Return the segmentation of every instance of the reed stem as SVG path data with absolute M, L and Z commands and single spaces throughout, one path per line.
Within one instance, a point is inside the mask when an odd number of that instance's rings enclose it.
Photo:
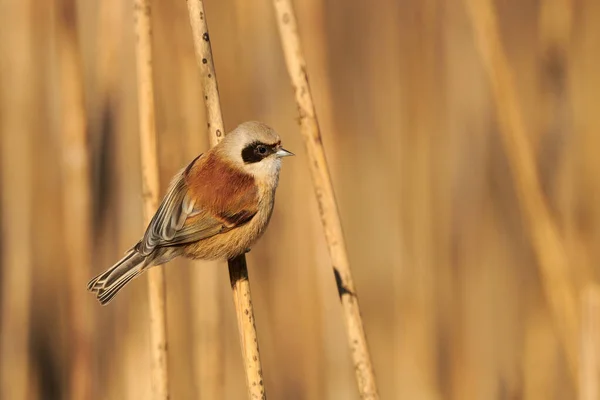
M 569 370 L 575 383 L 578 382 L 579 307 L 577 306 L 576 293 L 569 270 L 576 266 L 570 266 L 561 236 L 544 198 L 533 149 L 527 137 L 527 132 L 514 80 L 513 72 L 509 64 L 500 37 L 496 14 L 491 0 L 464 0 L 474 28 L 476 42 L 489 78 L 492 92 L 496 105 L 496 111 L 500 127 L 500 132 L 513 176 L 518 198 L 537 259 L 545 295 L 551 311 L 554 323 L 566 355 Z
M 595 284 L 591 283 L 583 290 L 582 299 L 582 325 L 580 353 L 581 376 L 579 400 L 597 400 L 600 396 L 600 347 L 599 343 L 600 337 L 600 288 Z
M 266 399 L 256 328 L 254 322 L 254 314 L 245 255 L 241 255 L 228 261 L 229 273 L 237 319 L 243 360 L 245 369 L 248 394 L 249 399 Z M 219 95 L 204 5 L 201 0 L 189 0 L 187 1 L 197 61 L 202 80 L 203 92 L 206 105 L 210 141 L 212 146 L 218 144 L 224 135 L 224 128 Z
M 147 227 L 157 209 L 159 201 L 159 175 L 155 123 L 152 53 L 151 40 L 152 36 L 150 0 L 134 0 L 134 17 L 136 40 L 136 55 L 141 153 L 141 164 L 144 206 L 144 222 Z M 156 266 L 148 270 L 149 303 L 151 351 L 151 369 L 152 393 L 155 400 L 169 399 L 167 355 L 166 309 L 165 296 L 165 283 L 164 266 Z
M 32 16 L 37 4 L 31 0 L 0 3 L 0 26 L 12 35 L 13 39 L 0 41 L 0 111 L 0 187 L 0 233 L 0 261 L 2 276 L 0 282 L 0 399 L 24 400 L 36 395 L 30 380 L 35 372 L 32 362 L 30 347 L 32 287 L 34 264 L 32 249 L 35 232 L 35 221 L 33 217 L 34 196 L 42 193 L 33 186 L 35 161 L 34 152 L 36 122 L 31 113 L 41 103 L 35 89 L 39 81 L 40 70 L 36 64 L 36 34 L 33 28 L 38 20 Z
M 77 35 L 77 9 L 75 0 L 57 0 L 56 28 L 62 102 L 61 107 L 61 122 L 63 161 L 62 169 L 64 190 L 63 202 L 65 221 L 66 250 L 69 283 L 69 302 L 71 309 L 71 324 L 72 360 L 70 366 L 70 398 L 77 399 L 91 398 L 93 377 L 92 364 L 92 323 L 89 302 L 82 297 L 86 294 L 81 289 L 81 285 L 86 279 L 92 259 L 91 205 L 90 160 L 88 145 L 82 62 Z
M 274 0 L 277 22 L 288 71 L 294 88 L 300 117 L 301 132 L 307 149 L 313 184 L 319 207 L 320 215 L 331 259 L 333 270 L 343 309 L 350 348 L 359 392 L 362 399 L 374 400 L 379 398 L 378 391 L 366 339 L 357 296 L 349 264 L 341 223 L 326 159 L 311 92 L 309 86 L 305 60 L 301 45 L 295 14 L 290 0 Z

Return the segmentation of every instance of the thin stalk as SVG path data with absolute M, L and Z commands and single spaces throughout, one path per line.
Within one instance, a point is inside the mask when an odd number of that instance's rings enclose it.
M 229 272 L 240 337 L 242 355 L 244 362 L 249 399 L 266 399 L 257 334 L 254 319 L 254 314 L 245 255 L 241 255 L 228 261 Z M 187 1 L 197 61 L 201 75 L 204 98 L 206 104 L 210 143 L 213 147 L 224 137 L 224 128 L 217 83 L 204 6 L 202 0 L 189 0 Z
M 217 145 L 222 139 L 224 135 L 224 126 L 220 104 L 220 100 L 208 30 L 204 8 L 202 0 L 189 0 L 187 1 L 197 63 L 200 71 L 203 91 L 207 115 L 207 119 L 209 131 L 209 139 L 211 146 Z
M 582 325 L 580 353 L 581 375 L 579 400 L 595 400 L 600 398 L 600 383 L 599 379 L 600 367 L 600 347 L 599 343 L 600 337 L 600 288 L 594 284 L 590 284 L 583 290 L 582 301 Z
M 30 378 L 34 369 L 31 365 L 29 346 L 31 304 L 32 258 L 32 242 L 34 235 L 34 222 L 32 218 L 33 192 L 37 193 L 32 186 L 34 160 L 32 147 L 35 134 L 36 120 L 31 116 L 37 105 L 36 86 L 41 82 L 35 78 L 40 73 L 35 63 L 35 36 L 33 12 L 35 8 L 34 1 L 18 1 L 1 3 L 0 26 L 15 35 L 12 40 L 6 40 L 6 35 L 0 43 L 0 103 L 2 117 L 0 121 L 0 211 L 2 215 L 0 261 L 2 268 L 1 280 L 0 341 L 0 399 L 26 400 L 34 395 L 31 385 Z
M 63 161 L 62 169 L 64 192 L 65 239 L 67 260 L 71 314 L 71 339 L 72 359 L 70 367 L 70 397 L 74 399 L 92 398 L 92 376 L 91 347 L 92 327 L 91 314 L 88 309 L 90 303 L 83 298 L 84 293 L 81 289 L 81 285 L 86 279 L 91 262 L 91 220 L 90 163 L 86 125 L 86 116 L 84 100 L 84 86 L 80 53 L 77 32 L 76 5 L 74 0 L 57 0 L 58 12 L 56 23 L 58 57 L 60 69 L 59 79 L 62 97 L 61 112 L 61 122 Z
M 274 0 L 277 22 L 288 71 L 294 88 L 300 117 L 301 130 L 307 150 L 312 178 L 324 231 L 332 263 L 334 275 L 340 296 L 344 314 L 348 339 L 355 370 L 359 393 L 362 399 L 378 399 L 379 397 L 360 312 L 358 300 L 349 264 L 341 223 L 326 159 L 307 75 L 306 64 L 300 41 L 295 14 L 290 0 Z
M 149 224 L 158 207 L 159 199 L 159 171 L 158 167 L 155 124 L 154 97 L 154 91 L 152 78 L 151 15 L 150 0 L 134 0 L 134 16 L 136 40 L 136 55 L 141 153 L 141 166 L 143 190 L 145 225 Z M 152 393 L 155 400 L 169 399 L 168 387 L 167 348 L 165 290 L 165 278 L 163 266 L 158 266 L 148 270 L 150 319 L 151 357 Z
M 496 111 L 505 150 L 512 172 L 518 197 L 537 259 L 545 295 L 551 311 L 554 323 L 566 355 L 568 368 L 575 382 L 578 382 L 578 368 L 579 308 L 569 270 L 571 266 L 567 257 L 562 239 L 545 200 L 536 166 L 533 149 L 527 137 L 527 132 L 511 68 L 501 41 L 495 11 L 491 0 L 464 0 L 475 31 L 476 42 L 489 78 L 492 92 L 496 105 Z

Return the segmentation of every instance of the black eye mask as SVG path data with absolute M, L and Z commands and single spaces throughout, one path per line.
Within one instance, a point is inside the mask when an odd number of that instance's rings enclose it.
M 247 164 L 260 162 L 265 158 L 276 152 L 276 148 L 277 144 L 268 144 L 262 143 L 257 141 L 252 143 L 247 146 L 242 150 L 241 154 L 243 161 Z

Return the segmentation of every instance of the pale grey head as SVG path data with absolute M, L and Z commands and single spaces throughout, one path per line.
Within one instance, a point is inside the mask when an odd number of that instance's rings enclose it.
M 293 155 L 292 153 L 282 148 L 279 135 L 271 127 L 261 122 L 253 121 L 249 121 L 241 124 L 225 136 L 218 146 L 216 150 L 232 162 L 245 171 L 251 174 L 257 179 L 261 180 L 265 179 L 269 179 L 277 176 L 281 166 L 281 158 Z

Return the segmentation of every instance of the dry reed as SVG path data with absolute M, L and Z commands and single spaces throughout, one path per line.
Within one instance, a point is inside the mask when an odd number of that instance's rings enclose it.
M 571 277 L 568 270 L 569 264 L 560 234 L 543 195 L 532 146 L 529 142 L 511 67 L 509 65 L 500 37 L 497 19 L 491 0 L 465 0 L 475 32 L 476 42 L 489 78 L 506 154 L 512 171 L 517 194 L 532 242 L 533 249 L 537 258 L 546 298 L 550 307 L 555 327 L 561 340 L 566 356 L 569 370 L 572 374 L 572 378 L 577 382 L 578 360 L 577 348 L 579 323 L 577 301 Z
M 29 345 L 32 268 L 31 244 L 34 237 L 32 215 L 32 181 L 33 173 L 32 134 L 34 123 L 31 118 L 30 108 L 35 104 L 36 67 L 34 63 L 34 46 L 32 11 L 34 7 L 33 1 L 3 3 L 0 15 L 0 25 L 14 36 L 12 41 L 4 41 L 0 51 L 0 104 L 2 115 L 0 119 L 0 182 L 2 186 L 0 193 L 0 207 L 2 214 L 2 247 L 0 252 L 2 271 L 0 337 L 0 398 L 5 399 L 23 400 L 31 398 Z
M 252 302 L 245 255 L 242 254 L 234 259 L 228 261 L 229 273 L 237 319 L 249 398 L 254 399 L 266 399 L 266 395 L 263 380 L 259 348 L 254 318 L 254 311 Z M 202 0 L 187 0 L 196 56 L 201 76 L 204 97 L 206 105 L 210 141 L 212 146 L 216 145 L 225 134 L 221 110 L 220 101 L 205 11 Z
M 159 171 L 158 167 L 155 124 L 154 97 L 154 91 L 152 77 L 152 37 L 150 0 L 134 0 L 134 15 L 136 39 L 136 55 L 141 153 L 141 166 L 143 190 L 145 225 L 149 224 L 158 206 L 159 198 Z M 157 266 L 148 270 L 150 318 L 152 392 L 155 400 L 169 398 L 168 387 L 167 348 L 165 290 L 165 276 L 163 266 Z
M 71 339 L 72 359 L 70 367 L 70 397 L 74 399 L 92 398 L 92 372 L 91 353 L 92 323 L 89 305 L 81 286 L 86 280 L 91 263 L 91 225 L 90 160 L 87 136 L 87 128 L 81 55 L 77 35 L 77 12 L 75 0 L 59 0 L 55 25 L 56 30 L 59 67 L 59 77 L 62 99 L 61 106 L 62 158 L 63 188 L 64 186 L 63 206 L 65 222 L 65 238 L 68 273 L 69 298 L 71 325 Z
M 35 68 L 33 61 L 34 46 L 33 41 L 31 13 L 34 6 L 32 1 L 5 3 L 0 16 L 0 24 L 19 40 L 4 41 L 0 53 L 0 105 L 2 109 L 0 145 L 0 180 L 2 187 L 0 194 L 0 205 L 2 213 L 2 248 L 0 252 L 2 271 L 2 310 L 0 325 L 0 398 L 22 400 L 30 398 L 30 366 L 28 340 L 30 329 L 30 315 L 32 262 L 31 245 L 33 237 L 32 204 L 32 187 L 33 165 L 31 133 L 33 126 L 29 109 L 34 102 Z
M 579 400 L 597 400 L 600 396 L 600 348 L 599 344 L 600 336 L 600 287 L 592 283 L 587 286 L 583 291 L 582 296 L 582 321 L 580 355 L 580 385 Z
M 326 159 L 307 75 L 306 64 L 300 42 L 295 14 L 290 0 L 274 0 L 276 17 L 287 67 L 294 89 L 300 117 L 301 130 L 307 150 L 312 178 L 324 231 L 343 308 L 349 344 L 354 365 L 359 392 L 362 399 L 378 399 L 379 397 L 365 335 L 356 292 L 349 264 L 341 223 Z

